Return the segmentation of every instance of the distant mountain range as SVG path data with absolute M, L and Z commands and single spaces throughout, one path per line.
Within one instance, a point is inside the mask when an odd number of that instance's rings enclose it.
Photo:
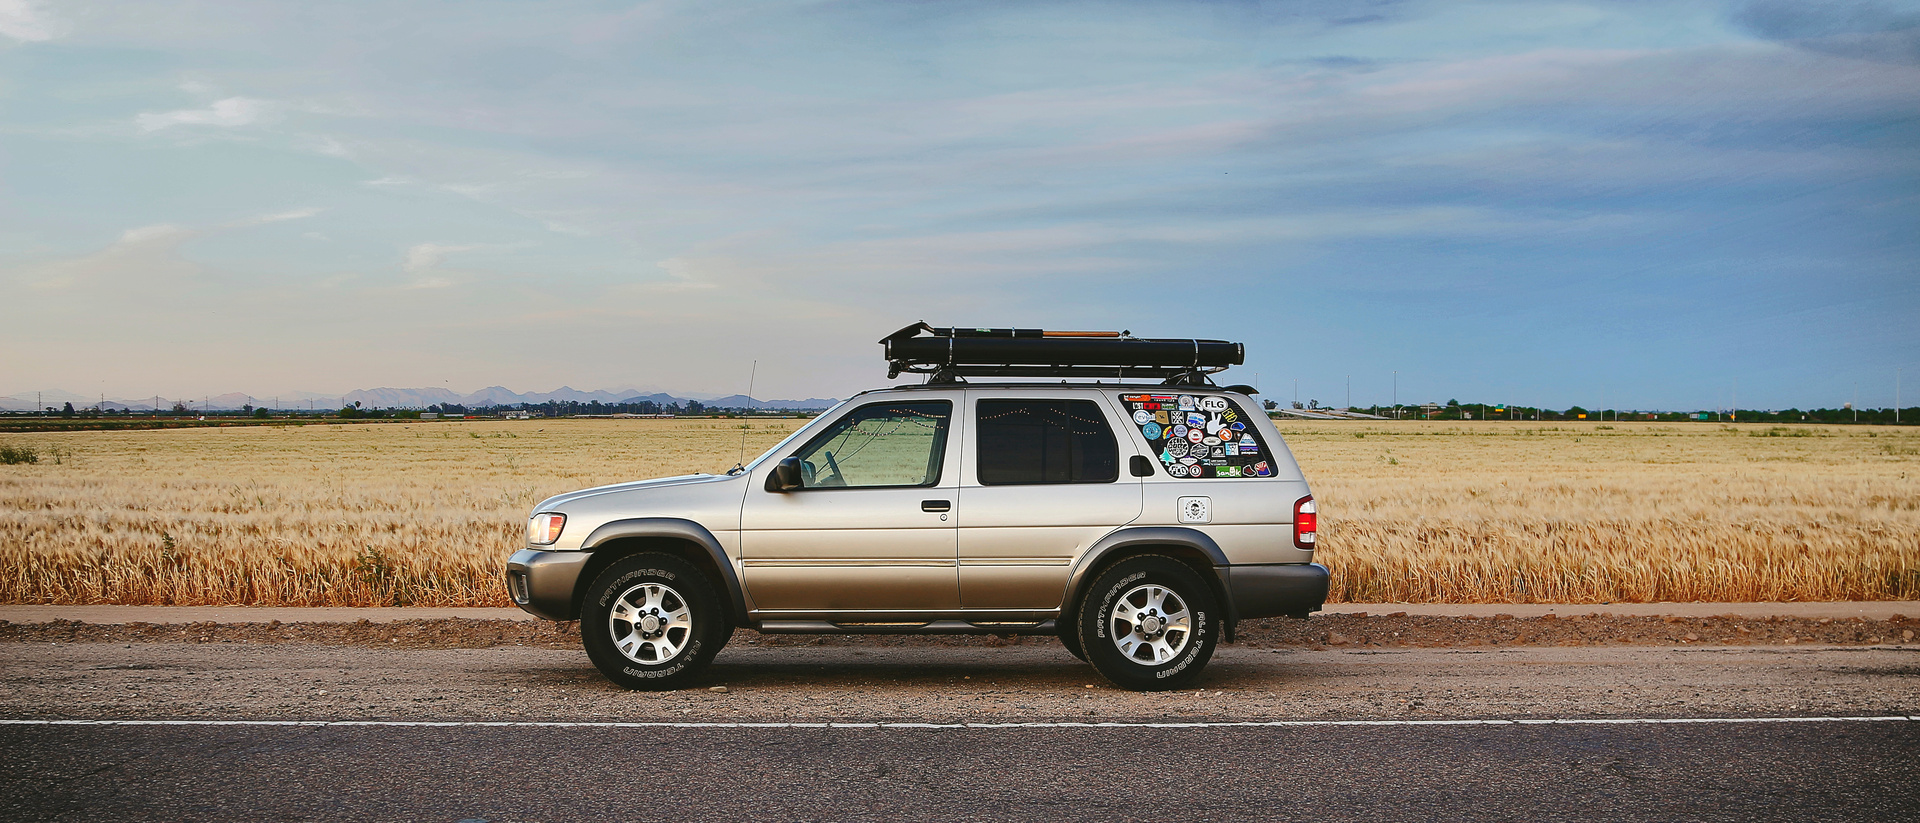
M 676 403 L 684 407 L 692 399 L 709 407 L 778 410 L 826 409 L 839 401 L 825 398 L 809 398 L 801 400 L 757 400 L 739 394 L 718 397 L 702 396 L 678 396 L 660 391 L 635 388 L 584 391 L 565 386 L 549 392 L 518 393 L 495 385 L 466 395 L 442 388 L 386 388 L 358 389 L 342 395 L 301 392 L 276 397 L 232 393 L 194 398 L 153 397 L 128 399 L 87 396 L 60 390 L 39 391 L 36 407 L 36 392 L 23 392 L 0 398 L 0 410 L 30 411 L 40 407 L 59 408 L 71 402 L 77 410 L 101 405 L 110 410 L 152 411 L 155 407 L 166 409 L 181 401 L 193 409 L 232 410 L 248 405 L 296 409 L 334 409 L 357 402 L 366 408 L 424 409 L 433 405 L 455 404 L 471 408 L 477 407 L 568 402 L 613 404 L 651 401 L 663 406 Z

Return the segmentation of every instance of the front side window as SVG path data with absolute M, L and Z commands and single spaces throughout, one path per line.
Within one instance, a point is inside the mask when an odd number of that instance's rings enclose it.
M 908 486 L 932 486 L 939 481 L 952 407 L 948 400 L 871 404 L 850 412 L 796 453 L 801 461 L 803 489 Z
M 1178 478 L 1250 478 L 1274 476 L 1274 457 L 1260 437 L 1250 415 L 1236 403 L 1224 397 L 1186 394 L 1123 394 L 1120 400 L 1170 476 Z
M 978 477 L 982 485 L 997 485 L 1114 482 L 1118 476 L 1118 448 L 1112 430 L 1095 402 L 1082 400 L 980 400 L 976 406 L 978 445 Z

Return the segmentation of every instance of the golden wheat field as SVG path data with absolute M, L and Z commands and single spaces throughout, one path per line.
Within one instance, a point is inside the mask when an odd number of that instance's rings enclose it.
M 1280 424 L 1321 500 L 1322 561 L 1333 569 L 1335 600 L 1371 602 L 1581 602 L 1914 599 L 1920 596 L 1920 429 L 1693 424 L 1369 423 L 1289 421 Z M 503 558 L 521 543 L 524 518 L 534 503 L 554 493 L 616 481 L 725 469 L 739 458 L 743 434 L 749 456 L 779 440 L 800 421 L 674 420 L 534 420 L 405 423 L 0 435 L 0 444 L 34 448 L 41 462 L 0 467 L 0 602 L 65 604 L 506 605 L 499 575 Z

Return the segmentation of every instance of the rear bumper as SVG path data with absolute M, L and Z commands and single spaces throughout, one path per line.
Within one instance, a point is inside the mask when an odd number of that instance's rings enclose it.
M 1329 588 L 1329 570 L 1322 564 L 1306 564 L 1231 565 L 1228 582 L 1236 619 L 1245 619 L 1280 616 L 1303 617 L 1323 607 Z
M 571 620 L 579 618 L 574 596 L 579 577 L 591 554 L 583 551 L 543 551 L 524 549 L 513 554 L 507 562 L 506 580 L 510 597 L 524 611 L 549 620 Z

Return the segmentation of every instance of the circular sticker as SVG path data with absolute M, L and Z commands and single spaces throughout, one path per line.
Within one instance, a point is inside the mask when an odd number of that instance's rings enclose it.
M 1150 421 L 1145 422 L 1142 428 L 1142 433 L 1145 438 L 1151 441 L 1160 439 L 1162 435 L 1162 429 L 1160 424 Z
M 1180 438 L 1184 439 L 1188 433 L 1187 427 L 1183 424 L 1177 423 L 1170 427 L 1171 436 L 1175 438 Z
M 1132 416 L 1135 423 L 1140 425 L 1144 425 L 1152 422 L 1153 418 L 1152 414 L 1144 410 L 1136 410 Z
M 1204 440 L 1205 436 L 1201 430 L 1196 428 L 1189 428 L 1187 432 L 1187 439 L 1190 443 L 1199 444 Z
M 1175 439 L 1169 441 L 1166 447 L 1166 452 L 1174 458 L 1186 457 L 1189 452 L 1188 444 L 1182 440 Z

